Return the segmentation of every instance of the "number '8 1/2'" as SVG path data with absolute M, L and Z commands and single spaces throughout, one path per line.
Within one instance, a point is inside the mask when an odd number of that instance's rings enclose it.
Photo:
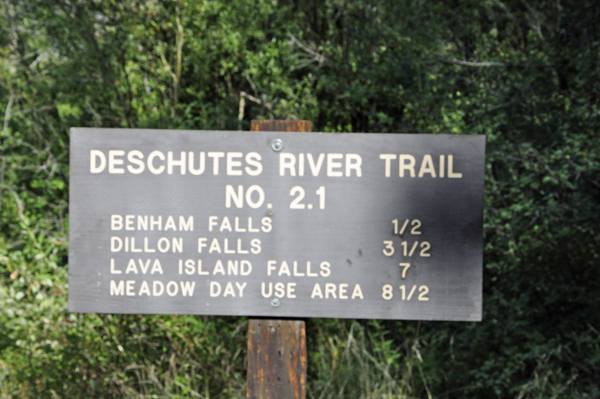
M 414 294 L 417 289 L 417 285 L 413 285 L 411 288 L 407 288 L 405 285 L 401 285 L 399 288 L 401 292 L 401 300 L 405 301 L 409 301 L 414 298 Z M 392 285 L 388 284 L 384 284 L 382 288 L 382 298 L 385 300 L 390 300 L 394 297 L 393 289 Z M 417 297 L 418 301 L 429 301 L 429 297 L 426 295 L 429 293 L 429 289 L 426 285 L 422 285 L 418 287 L 419 293 Z

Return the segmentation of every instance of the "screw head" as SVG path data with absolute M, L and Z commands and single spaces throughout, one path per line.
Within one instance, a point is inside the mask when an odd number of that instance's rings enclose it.
M 271 144 L 272 150 L 276 152 L 278 152 L 282 150 L 283 148 L 283 143 L 281 139 L 274 139 Z
M 279 307 L 281 303 L 280 299 L 276 297 L 275 297 L 271 299 L 271 306 L 275 307 Z

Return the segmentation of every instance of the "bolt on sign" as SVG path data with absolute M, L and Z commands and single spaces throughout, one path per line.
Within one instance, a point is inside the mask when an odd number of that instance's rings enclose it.
M 69 310 L 75 312 L 361 318 L 481 321 L 482 273 L 482 237 L 485 136 L 410 134 L 342 134 L 75 128 L 71 130 L 69 286 Z

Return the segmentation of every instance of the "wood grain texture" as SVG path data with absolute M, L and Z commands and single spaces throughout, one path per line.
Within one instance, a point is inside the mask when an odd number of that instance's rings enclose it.
M 295 121 L 289 120 L 251 120 L 251 131 L 274 131 L 297 132 L 312 132 L 312 122 L 304 120 L 299 120 Z
M 248 342 L 247 397 L 253 399 L 286 399 L 290 398 L 305 399 L 306 367 L 306 337 L 304 321 L 292 320 L 268 320 L 250 319 L 248 327 Z M 312 131 L 312 122 L 302 120 L 298 121 L 282 120 L 251 120 L 251 131 L 269 131 L 308 132 Z
M 247 397 L 251 399 L 305 399 L 306 371 L 306 343 L 305 322 L 297 320 L 280 320 L 250 319 L 248 333 L 248 365 L 247 372 L 248 378 Z

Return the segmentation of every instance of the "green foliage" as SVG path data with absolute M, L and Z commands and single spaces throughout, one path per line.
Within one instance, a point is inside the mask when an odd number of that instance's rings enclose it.
M 3 111 L 0 140 L 0 398 L 110 397 L 244 397 L 245 321 L 239 318 L 67 314 L 69 127 L 80 126 L 209 129 L 248 129 L 250 119 L 309 119 L 322 131 L 486 134 L 484 318 L 480 324 L 309 320 L 309 398 L 363 397 L 482 398 L 600 398 L 600 313 L 596 310 L 600 288 L 600 157 L 597 149 L 600 145 L 600 2 L 589 0 L 574 2 L 473 0 L 433 1 L 254 0 L 224 1 L 0 0 L 0 102 Z M 242 91 L 256 99 L 247 99 L 239 120 Z
M 380 321 L 330 321 L 314 320 L 308 331 L 308 344 L 312 349 L 309 364 L 309 374 L 308 397 L 333 399 L 350 397 L 364 399 L 376 398 L 391 399 L 405 399 L 432 396 L 424 378 L 423 365 L 424 361 L 420 352 L 420 323 L 399 326 L 405 335 L 400 341 L 393 339 L 389 331 Z

